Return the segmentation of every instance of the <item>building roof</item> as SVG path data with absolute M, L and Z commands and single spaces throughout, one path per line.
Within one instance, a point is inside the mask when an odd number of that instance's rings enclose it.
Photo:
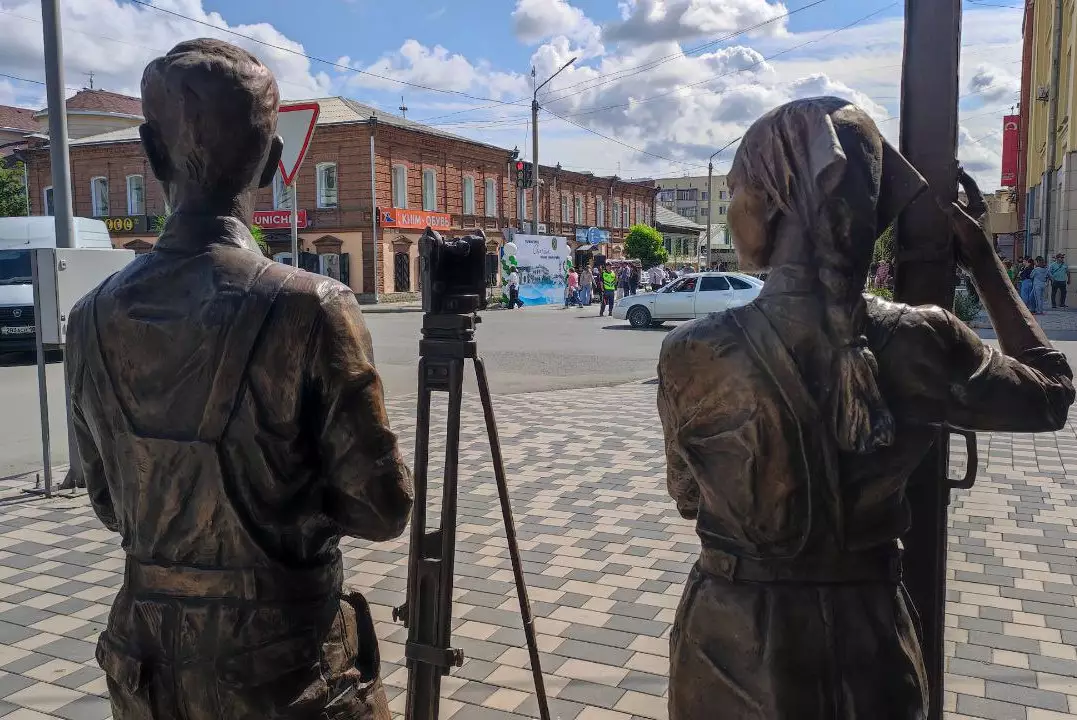
M 39 126 L 36 120 L 34 119 L 35 111 L 31 109 L 0 105 L 0 129 L 24 130 L 28 132 L 34 132 L 39 130 Z
M 346 98 L 337 96 L 304 100 L 288 101 L 287 104 L 308 102 L 317 102 L 320 108 L 317 126 L 322 126 L 352 123 L 367 123 L 372 115 L 376 117 L 377 122 L 400 128 L 426 133 L 507 152 L 502 148 L 460 136 L 449 134 L 402 117 L 381 111 L 371 106 Z M 138 127 L 131 127 L 76 139 L 70 141 L 70 146 L 106 144 L 139 141 Z
M 65 102 L 68 111 L 124 115 L 138 117 L 143 117 L 142 103 L 140 98 L 124 95 L 103 90 L 84 89 L 79 91 Z M 46 116 L 47 108 L 36 112 L 37 117 Z
M 696 223 L 660 205 L 657 204 L 655 214 L 656 227 L 660 230 L 664 229 L 668 231 L 678 232 L 687 234 L 705 232 L 706 227 Z

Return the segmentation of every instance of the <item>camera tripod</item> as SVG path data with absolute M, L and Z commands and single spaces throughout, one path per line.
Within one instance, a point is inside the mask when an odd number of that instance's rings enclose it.
M 424 313 L 418 365 L 419 391 L 416 427 L 414 495 L 406 604 L 393 610 L 394 620 L 402 621 L 409 630 L 405 653 L 409 673 L 405 720 L 438 720 L 442 676 L 464 663 L 463 652 L 450 646 L 457 512 L 459 445 L 464 369 L 467 358 L 473 362 L 487 429 L 495 477 L 541 719 L 550 720 L 531 610 L 520 558 L 500 444 L 485 367 L 474 336 L 476 326 L 481 320 L 475 312 L 479 299 L 474 296 L 454 296 L 446 299 L 445 307 L 454 314 Z M 427 531 L 427 506 L 431 403 L 433 392 L 448 392 L 448 413 L 440 527 Z

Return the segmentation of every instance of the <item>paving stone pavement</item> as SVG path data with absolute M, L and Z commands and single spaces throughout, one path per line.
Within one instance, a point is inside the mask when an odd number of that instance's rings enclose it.
M 619 409 L 609 423 L 594 423 L 574 411 L 589 392 L 550 392 L 495 400 L 553 717 L 563 720 L 666 720 L 667 637 L 685 577 L 699 545 L 689 523 L 680 518 L 665 494 L 661 431 L 654 408 L 655 386 L 644 384 L 601 390 L 603 406 Z M 1077 717 L 1077 527 L 1077 437 L 1072 424 L 1054 436 L 991 435 L 979 438 L 980 482 L 973 491 L 955 494 L 950 534 L 946 704 L 949 719 L 1054 720 Z M 103 678 L 94 661 L 94 645 L 122 576 L 122 555 L 115 536 L 102 529 L 83 498 L 40 500 L 18 494 L 26 480 L 0 482 L 0 716 L 6 720 L 102 720 L 110 715 Z M 453 632 L 469 660 L 443 682 L 442 720 L 520 720 L 537 714 L 481 414 L 476 399 L 467 398 L 462 432 L 460 513 Z M 407 631 L 391 622 L 391 607 L 402 602 L 406 581 L 407 541 L 373 544 L 349 540 L 344 546 L 350 583 L 364 591 L 372 605 L 382 643 L 383 672 L 397 718 L 402 716 L 406 673 L 401 661 Z M 408 455 L 413 448 L 414 397 L 391 402 L 390 412 Z M 432 427 L 444 427 L 444 403 L 438 403 Z M 963 454 L 955 451 L 954 474 L 962 471 Z M 440 457 L 441 441 L 436 441 L 430 457 Z

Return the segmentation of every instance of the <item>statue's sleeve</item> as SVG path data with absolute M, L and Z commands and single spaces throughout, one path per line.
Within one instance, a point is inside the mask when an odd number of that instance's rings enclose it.
M 694 519 L 698 513 L 699 501 L 699 487 L 687 463 L 679 450 L 678 434 L 683 424 L 677 400 L 678 395 L 671 384 L 676 373 L 676 368 L 670 369 L 664 366 L 669 364 L 664 352 L 659 365 L 659 385 L 657 402 L 664 435 L 664 445 L 667 467 L 667 489 L 681 516 L 687 519 Z
M 927 422 L 941 422 L 954 427 L 972 430 L 1028 433 L 1054 431 L 1063 428 L 1075 396 L 1072 371 L 1064 355 L 1050 348 L 1035 348 L 1017 357 L 1010 357 L 983 343 L 972 330 L 952 314 L 944 310 L 919 308 L 909 312 L 886 351 L 890 360 L 887 374 L 896 379 L 906 417 Z
M 66 340 L 65 361 L 67 377 L 67 386 L 71 392 L 70 405 L 72 416 L 71 420 L 76 441 L 77 457 L 71 459 L 73 463 L 78 463 L 78 470 L 85 482 L 92 508 L 105 527 L 113 531 L 118 531 L 119 527 L 100 452 L 86 419 L 82 401 L 84 363 L 79 330 L 83 314 L 92 310 L 84 304 L 73 313 Z
M 371 339 L 354 295 L 344 287 L 333 290 L 322 302 L 313 345 L 313 376 L 318 411 L 320 460 L 325 483 L 324 508 L 346 534 L 370 540 L 394 539 L 403 532 L 410 513 L 414 492 L 410 473 L 400 454 L 395 434 L 390 429 L 380 379 L 374 366 Z

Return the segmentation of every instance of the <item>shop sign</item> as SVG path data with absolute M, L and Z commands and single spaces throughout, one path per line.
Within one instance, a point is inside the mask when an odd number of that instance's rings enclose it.
M 379 210 L 379 217 L 382 227 L 408 229 L 424 229 L 428 226 L 435 230 L 448 230 L 452 227 L 450 214 L 417 210 L 393 208 Z
M 143 215 L 137 216 L 109 216 L 101 218 L 105 223 L 107 228 L 110 233 L 144 233 L 148 231 L 148 221 L 147 216 Z
M 290 229 L 291 225 L 291 211 L 287 209 L 283 210 L 254 211 L 253 223 L 263 229 Z M 297 223 L 298 227 L 303 228 L 307 227 L 308 221 L 307 212 L 304 208 L 297 211 Z

